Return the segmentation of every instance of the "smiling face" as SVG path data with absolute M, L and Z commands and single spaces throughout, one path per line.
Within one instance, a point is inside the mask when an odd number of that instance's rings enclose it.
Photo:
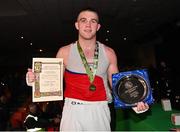
M 89 10 L 84 10 L 86 11 L 82 11 L 79 15 L 77 19 L 77 22 L 75 24 L 76 29 L 79 31 L 79 38 L 82 39 L 88 40 L 95 39 L 96 37 L 96 33 L 100 28 L 99 19 L 97 13 Z

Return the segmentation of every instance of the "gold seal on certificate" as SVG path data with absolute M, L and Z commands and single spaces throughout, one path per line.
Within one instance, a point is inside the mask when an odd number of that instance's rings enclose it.
M 63 59 L 61 58 L 33 58 L 33 71 L 35 75 L 35 81 L 33 85 L 33 94 L 32 98 L 33 102 L 39 102 L 50 101 L 63 100 Z

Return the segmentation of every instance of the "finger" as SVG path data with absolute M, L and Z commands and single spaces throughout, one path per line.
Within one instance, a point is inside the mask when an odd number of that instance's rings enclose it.
M 32 72 L 32 69 L 30 68 L 26 69 L 29 71 L 27 72 Z
M 146 102 L 145 105 L 146 109 L 149 109 L 149 106 Z
M 139 106 L 138 109 L 140 112 L 143 108 L 143 103 L 141 102 L 139 102 Z
M 138 102 L 138 106 L 137 109 L 138 111 L 142 111 L 142 110 L 146 109 L 145 103 L 143 102 Z

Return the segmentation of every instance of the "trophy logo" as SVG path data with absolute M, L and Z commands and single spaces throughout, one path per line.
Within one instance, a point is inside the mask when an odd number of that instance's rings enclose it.
M 147 71 L 146 69 L 142 69 L 140 70 L 136 70 L 123 72 L 117 73 L 112 75 L 112 81 L 113 89 L 114 103 L 116 108 L 120 108 L 119 107 L 123 108 L 136 106 L 136 103 L 143 101 L 149 104 L 152 104 L 154 100 L 152 94 L 152 90 L 150 86 L 150 83 Z

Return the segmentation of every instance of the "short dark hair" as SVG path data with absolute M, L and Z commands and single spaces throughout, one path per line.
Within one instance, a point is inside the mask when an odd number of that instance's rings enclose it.
M 96 8 L 88 7 L 84 7 L 86 8 L 83 8 L 79 10 L 77 15 L 76 16 L 76 20 L 77 20 L 80 13 L 86 11 L 88 11 L 96 13 L 98 17 L 98 22 L 100 21 L 99 18 L 100 19 L 98 10 L 94 9 Z

